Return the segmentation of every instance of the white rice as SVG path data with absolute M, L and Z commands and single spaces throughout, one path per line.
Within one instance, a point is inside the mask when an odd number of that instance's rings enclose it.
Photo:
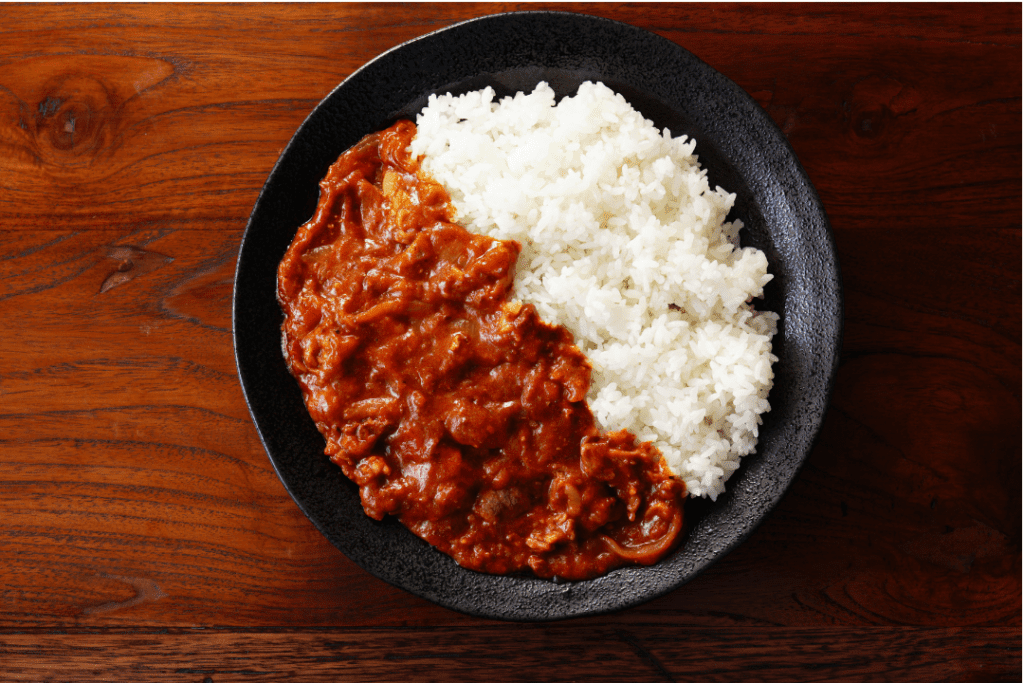
M 684 480 L 692 496 L 718 497 L 742 456 L 753 452 L 773 379 L 771 343 L 779 316 L 756 311 L 749 303 L 771 279 L 763 252 L 738 246 L 739 221 L 724 221 L 736 197 L 719 187 L 712 191 L 694 153 L 695 142 L 657 129 L 617 94 L 602 84 L 589 82 L 556 104 L 553 90 L 542 82 L 534 92 L 496 101 L 490 88 L 460 96 L 432 96 L 417 120 L 418 131 L 410 151 L 425 156 L 422 168 L 449 189 L 461 223 L 471 230 L 522 244 L 515 283 L 517 297 L 534 304 L 545 321 L 566 326 L 593 365 L 593 381 L 588 401 L 595 416 L 604 429 L 626 429 L 658 446 L 671 470 Z

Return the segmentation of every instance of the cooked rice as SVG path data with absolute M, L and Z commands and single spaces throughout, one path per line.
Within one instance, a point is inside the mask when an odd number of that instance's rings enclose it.
M 620 96 L 602 84 L 588 82 L 556 104 L 554 91 L 543 82 L 530 94 L 520 93 L 495 103 L 492 88 L 459 96 L 432 97 L 417 119 L 418 132 L 410 150 L 424 156 L 423 169 L 448 188 L 462 224 L 475 231 L 522 244 L 515 282 L 517 297 L 534 304 L 545 321 L 566 326 L 593 365 L 593 382 L 588 399 L 597 421 L 606 429 L 626 429 L 658 446 L 671 469 L 685 481 L 691 495 L 717 498 L 742 456 L 753 452 L 773 379 L 771 343 L 779 316 L 772 312 L 756 312 L 750 303 L 771 279 L 763 252 L 737 246 L 741 221 L 725 221 L 736 197 L 719 187 L 712 191 L 694 153 L 695 141 L 658 130 Z

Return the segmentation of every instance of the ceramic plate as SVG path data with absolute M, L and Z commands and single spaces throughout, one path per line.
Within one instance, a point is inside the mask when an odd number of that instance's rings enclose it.
M 834 245 L 823 207 L 786 139 L 763 110 L 735 84 L 674 43 L 633 26 L 584 15 L 548 12 L 525 12 L 482 17 L 418 38 L 382 54 L 348 77 L 317 106 L 295 134 L 272 171 L 253 210 L 241 244 L 235 281 L 233 320 L 236 361 L 247 403 L 268 455 L 291 496 L 320 531 L 349 558 L 380 579 L 448 608 L 488 618 L 540 621 L 601 613 L 637 605 L 682 586 L 743 541 L 776 505 L 804 462 L 818 433 L 830 395 L 841 343 L 842 297 Z M 287 370 L 280 347 L 281 312 L 275 298 L 276 267 L 299 226 L 312 216 L 318 197 L 318 182 L 338 155 L 367 134 L 385 128 L 400 117 L 414 118 L 432 93 L 459 94 L 490 85 L 502 96 L 530 90 L 543 79 L 561 96 L 572 95 L 583 80 L 601 81 L 620 93 L 657 126 L 692 137 L 711 182 L 738 194 L 731 217 L 744 221 L 743 242 L 765 250 L 773 278 L 759 307 L 778 312 L 782 318 L 774 344 L 776 378 L 756 453 L 746 457 L 717 501 L 695 500 L 687 504 L 688 535 L 681 548 L 655 565 L 618 569 L 599 579 L 559 583 L 535 578 L 490 576 L 463 569 L 392 519 L 377 523 L 362 512 L 357 489 L 323 454 L 324 443 L 303 405 L 299 388 Z

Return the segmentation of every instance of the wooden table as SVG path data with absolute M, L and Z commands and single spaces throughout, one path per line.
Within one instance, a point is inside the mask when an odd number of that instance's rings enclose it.
M 494 622 L 465 616 L 418 599 L 365 573 L 324 540 L 285 493 L 260 444 L 235 376 L 230 315 L 233 272 L 239 240 L 262 184 L 294 130 L 322 97 L 368 59 L 408 39 L 470 17 L 520 8 L 516 5 L 85 5 L 0 6 L 0 675 L 0 680 L 121 681 L 415 680 L 714 681 L 1011 681 L 1021 677 L 1021 5 L 559 5 L 641 26 L 678 43 L 739 84 L 763 106 L 788 137 L 824 201 L 835 233 L 845 286 L 846 317 L 841 369 L 820 438 L 807 464 L 781 504 L 750 539 L 705 574 L 667 596 L 617 614 L 540 625 Z

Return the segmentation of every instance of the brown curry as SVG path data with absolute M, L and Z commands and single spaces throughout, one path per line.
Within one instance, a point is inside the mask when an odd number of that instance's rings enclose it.
M 321 183 L 321 197 L 314 217 L 300 228 L 278 269 L 278 298 L 285 313 L 283 350 L 291 371 L 299 383 L 309 412 L 326 441 L 326 453 L 359 487 L 363 508 L 374 520 L 392 513 L 409 529 L 468 568 L 489 573 L 531 571 L 540 577 L 592 578 L 624 564 L 651 564 L 670 551 L 682 536 L 685 485 L 669 473 L 653 444 L 639 443 L 627 431 L 601 433 L 585 400 L 590 382 L 590 365 L 565 328 L 544 324 L 533 307 L 512 298 L 513 274 L 520 245 L 468 232 L 454 222 L 454 209 L 444 188 L 425 175 L 407 151 L 416 126 L 406 120 L 365 138 L 338 159 Z

